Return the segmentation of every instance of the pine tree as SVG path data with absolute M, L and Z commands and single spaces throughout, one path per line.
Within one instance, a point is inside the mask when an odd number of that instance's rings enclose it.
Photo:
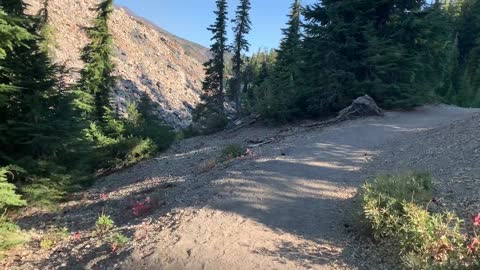
M 10 50 L 0 62 L 2 69 L 0 73 L 0 84 L 16 88 L 16 92 L 9 96 L 7 104 L 1 110 L 0 125 L 7 130 L 3 133 L 6 138 L 0 143 L 2 151 L 7 152 L 10 159 L 17 157 L 30 157 L 35 158 L 52 154 L 60 145 L 58 141 L 60 130 L 59 126 L 60 109 L 64 106 L 62 89 L 58 87 L 58 67 L 52 63 L 47 53 L 42 48 L 43 37 L 39 34 L 43 24 L 42 16 L 26 16 L 20 7 L 24 7 L 23 1 L 3 1 L 1 6 L 3 10 L 3 4 L 7 5 L 6 10 L 12 11 L 8 15 L 15 23 L 17 29 L 24 29 L 18 33 L 28 32 L 29 39 L 12 44 Z
M 24 13 L 26 6 L 24 2 L 19 0 L 2 0 L 0 3 L 1 8 L 8 14 L 10 14 L 12 16 L 21 16 L 25 15 Z
M 400 1 L 394 0 L 384 1 L 326 0 L 307 8 L 305 13 L 306 19 L 304 47 L 304 67 L 303 65 L 305 87 L 299 100 L 304 102 L 299 107 L 306 108 L 308 114 L 313 115 L 334 113 L 348 105 L 352 100 L 361 95 L 369 94 L 384 108 L 408 108 L 424 103 L 433 98 L 434 90 L 440 87 L 445 68 L 441 61 L 446 56 L 444 48 L 450 37 L 447 25 L 438 23 L 441 17 L 436 6 L 428 6 L 425 1 Z
M 466 0 L 463 4 L 460 17 L 458 31 L 458 70 L 456 79 L 462 81 L 461 85 L 457 85 L 456 94 L 453 101 L 460 105 L 467 106 L 480 106 L 480 39 L 479 35 L 480 31 L 480 0 Z
M 207 29 L 213 33 L 212 39 L 213 43 L 210 49 L 213 58 L 204 64 L 206 71 L 206 76 L 203 82 L 204 95 L 202 97 L 205 106 L 209 109 L 219 114 L 224 114 L 224 71 L 225 65 L 224 56 L 226 52 L 226 45 L 227 41 L 226 32 L 227 8 L 227 4 L 226 0 L 217 0 L 216 5 L 217 9 L 214 13 L 216 16 L 216 21 Z
M 76 105 L 83 113 L 83 117 L 94 121 L 103 123 L 112 117 L 113 110 L 110 103 L 111 92 L 115 84 L 116 79 L 112 74 L 114 67 L 112 60 L 113 50 L 113 43 L 111 35 L 109 33 L 108 21 L 110 16 L 114 9 L 113 4 L 113 0 L 105 0 L 96 6 L 97 15 L 92 27 L 86 28 L 87 34 L 91 41 L 82 51 L 81 58 L 84 61 L 85 65 L 81 72 L 81 78 L 79 82 L 79 91 L 77 91 L 78 98 L 76 100 Z
M 249 50 L 249 44 L 246 38 L 251 29 L 251 21 L 249 16 L 249 12 L 251 8 L 250 0 L 241 0 L 239 5 L 237 8 L 235 17 L 232 21 L 234 24 L 233 30 L 234 34 L 233 53 L 234 54 L 232 60 L 233 68 L 232 89 L 234 94 L 236 106 L 237 113 L 240 114 L 241 112 L 241 91 L 242 79 L 241 77 L 243 61 L 242 56 L 242 52 Z
M 274 86 L 268 88 L 274 88 L 270 101 L 267 105 L 265 112 L 268 112 L 269 116 L 276 121 L 281 122 L 288 120 L 296 112 L 295 101 L 298 91 L 300 75 L 301 51 L 302 44 L 301 21 L 302 6 L 299 0 L 295 0 L 292 5 L 290 13 L 288 17 L 287 27 L 282 29 L 283 35 L 277 54 L 275 73 Z
M 5 208 L 15 206 L 22 206 L 26 205 L 26 201 L 22 200 L 20 196 L 15 193 L 16 189 L 16 186 L 8 182 L 8 176 L 10 173 L 7 167 L 0 167 L 0 218 L 4 214 Z
M 15 92 L 19 90 L 15 85 L 12 85 L 12 74 L 1 65 L 5 65 L 5 59 L 8 54 L 12 53 L 13 48 L 17 46 L 26 46 L 26 41 L 33 39 L 33 36 L 23 26 L 19 24 L 19 18 L 9 15 L 4 12 L 2 7 L 0 10 L 0 40 L 3 40 L 0 44 L 0 109 L 5 106 L 10 96 Z

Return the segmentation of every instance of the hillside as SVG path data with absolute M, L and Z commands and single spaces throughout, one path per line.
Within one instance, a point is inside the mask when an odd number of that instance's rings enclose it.
M 122 7 L 117 7 L 111 19 L 110 28 L 116 49 L 116 74 L 119 78 L 118 86 L 114 91 L 114 100 L 121 112 L 125 110 L 126 102 L 138 101 L 142 93 L 146 93 L 158 106 L 158 114 L 167 123 L 177 128 L 188 126 L 191 120 L 191 109 L 198 103 L 204 71 L 202 63 L 208 58 L 208 49 L 196 44 L 175 36 L 142 18 L 137 17 L 130 11 Z M 94 16 L 93 9 L 97 0 L 51 0 L 49 4 L 49 21 L 53 30 L 54 42 L 52 49 L 56 61 L 71 69 L 68 80 L 72 84 L 78 76 L 78 72 L 82 67 L 82 62 L 79 58 L 81 49 L 89 42 L 82 28 L 89 26 Z M 28 0 L 30 13 L 34 13 L 38 11 L 43 1 L 37 0 Z

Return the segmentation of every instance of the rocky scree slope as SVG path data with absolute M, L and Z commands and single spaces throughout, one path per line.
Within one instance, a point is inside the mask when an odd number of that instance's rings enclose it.
M 134 101 L 138 102 L 143 94 L 147 94 L 156 105 L 156 113 L 168 124 L 178 128 L 187 127 L 191 122 L 191 111 L 200 101 L 201 85 L 204 75 L 203 63 L 208 59 L 209 55 L 208 49 L 196 44 L 177 37 L 165 31 L 144 19 L 137 17 L 130 11 L 125 8 L 117 7 L 111 17 L 110 30 L 114 40 L 116 55 L 114 59 L 116 66 L 115 75 L 119 77 L 118 84 L 114 92 L 114 101 L 116 106 L 121 113 L 125 113 L 127 103 Z M 89 41 L 83 28 L 90 25 L 95 16 L 94 8 L 99 0 L 50 0 L 48 9 L 49 15 L 49 22 L 53 35 L 52 54 L 57 62 L 64 65 L 71 70 L 66 79 L 68 83 L 74 83 L 78 78 L 79 71 L 83 65 L 80 56 L 81 50 Z M 30 13 L 35 14 L 42 6 L 43 0 L 27 0 Z

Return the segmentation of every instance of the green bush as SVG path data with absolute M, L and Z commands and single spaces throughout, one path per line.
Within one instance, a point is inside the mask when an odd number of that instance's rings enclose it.
M 240 145 L 236 144 L 229 144 L 231 145 L 227 145 L 222 151 L 222 156 L 220 157 L 224 160 L 228 160 L 237 158 L 242 156 L 246 153 L 246 149 Z
M 12 184 L 8 182 L 8 177 L 6 176 L 10 173 L 9 172 L 8 168 L 4 167 L 0 167 L 0 211 L 5 211 L 7 207 L 17 206 L 22 206 L 26 205 L 26 201 L 21 199 L 20 195 L 19 195 L 15 193 L 16 189 L 15 185 Z
M 111 218 L 111 217 L 102 212 L 102 213 L 97 220 L 95 226 L 97 235 L 103 235 L 110 231 L 115 225 L 114 226 L 114 222 Z
M 427 209 L 432 197 L 431 193 L 432 179 L 430 175 L 422 173 L 407 173 L 409 174 L 379 176 L 373 181 L 365 184 L 360 191 L 363 221 L 368 225 L 376 239 L 382 241 L 385 245 L 389 246 L 388 250 L 396 252 L 406 268 L 415 269 L 465 269 L 474 265 L 475 261 L 467 249 L 465 236 L 462 232 L 462 221 L 452 213 L 430 213 Z
M 20 230 L 20 228 L 15 224 L 6 219 L 5 214 L 0 216 L 0 252 L 4 251 L 16 246 L 24 243 L 28 241 L 28 236 Z M 1 252 L 0 257 L 1 259 Z
M 125 246 L 130 240 L 129 238 L 120 233 L 116 233 L 109 237 L 108 242 L 110 243 L 111 249 L 113 252 Z
M 204 104 L 202 104 L 195 109 L 193 113 L 193 124 L 185 132 L 192 135 L 207 135 L 212 134 L 216 132 L 222 131 L 227 126 L 229 121 L 227 116 L 222 112 L 220 112 L 213 110 Z

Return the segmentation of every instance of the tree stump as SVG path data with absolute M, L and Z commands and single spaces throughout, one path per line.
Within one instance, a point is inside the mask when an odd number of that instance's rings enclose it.
M 354 100 L 352 104 L 348 107 L 344 109 L 340 112 L 336 118 L 337 122 L 361 117 L 372 116 L 383 116 L 383 112 L 381 109 L 371 97 L 367 95 L 365 95 Z

